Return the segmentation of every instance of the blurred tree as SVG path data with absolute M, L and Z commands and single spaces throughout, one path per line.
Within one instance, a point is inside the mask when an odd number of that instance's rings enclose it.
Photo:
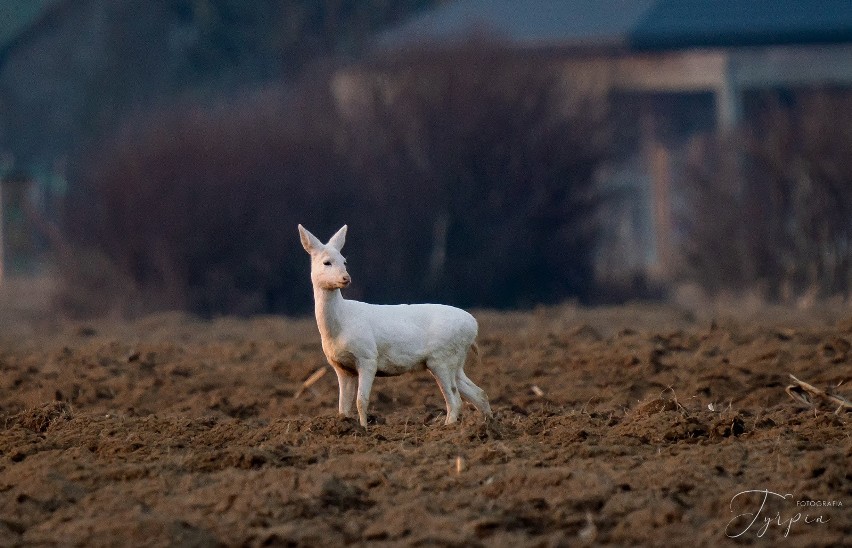
M 845 295 L 852 293 L 852 169 L 848 160 L 852 154 L 852 91 L 837 90 L 801 90 L 790 94 L 785 104 L 771 96 L 762 98 L 762 106 L 748 124 L 735 134 L 695 148 L 684 186 L 690 190 L 690 209 L 686 216 L 685 276 L 700 283 L 711 292 L 757 290 L 770 300 L 790 301 L 802 297 Z
M 346 126 L 354 131 L 351 141 L 356 161 L 384 219 L 372 237 L 393 240 L 392 248 L 406 249 L 416 243 L 419 253 L 395 254 L 397 288 L 376 274 L 366 281 L 368 294 L 386 293 L 391 300 L 416 294 L 425 299 L 445 299 L 461 305 L 513 306 L 571 298 L 589 299 L 593 288 L 592 262 L 598 233 L 596 215 L 602 195 L 594 175 L 606 155 L 609 134 L 603 100 L 568 88 L 566 75 L 546 62 L 532 62 L 489 44 L 474 44 L 449 51 L 406 56 L 362 73 L 360 94 L 370 96 Z M 423 273 L 411 281 L 410 272 Z M 374 256 L 369 261 L 379 263 L 382 257 Z M 383 226 L 395 227 L 390 235 Z
M 98 139 L 132 112 L 187 96 L 208 99 L 249 86 L 279 80 L 292 81 L 314 58 L 360 55 L 373 32 L 415 11 L 433 5 L 437 0 L 251 0 L 57 0 L 36 23 L 1 52 L 0 69 L 0 150 L 12 152 L 22 170 L 34 164 L 51 164 L 53 160 L 83 146 L 97 146 Z
M 126 280 L 150 307 L 184 307 L 203 314 L 306 311 L 311 305 L 307 260 L 296 236 L 295 225 L 302 222 L 319 235 L 330 234 L 346 221 L 352 229 L 346 246 L 355 282 L 348 295 L 377 302 L 437 301 L 467 306 L 515 306 L 570 298 L 591 299 L 599 194 L 593 174 L 605 155 L 608 131 L 597 99 L 568 91 L 552 65 L 526 63 L 499 48 L 479 46 L 430 56 L 405 56 L 396 63 L 379 62 L 352 65 L 347 69 L 312 74 L 292 88 L 273 87 L 208 106 L 176 105 L 139 114 L 81 161 L 68 224 L 75 245 L 115 269 L 115 279 Z M 68 270 L 69 296 L 100 279 L 82 268 Z M 119 302 L 134 292 L 125 289 L 114 296 Z

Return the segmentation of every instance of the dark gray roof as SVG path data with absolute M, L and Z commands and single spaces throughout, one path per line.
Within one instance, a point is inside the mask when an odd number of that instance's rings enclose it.
M 3 0 L 0 4 L 0 47 L 4 46 L 19 34 L 23 30 L 34 21 L 47 6 L 52 3 L 52 0 Z
M 411 45 L 420 42 L 443 43 L 477 34 L 503 39 L 525 46 L 564 47 L 608 47 L 638 50 L 694 47 L 699 46 L 734 46 L 852 42 L 852 0 L 458 0 L 424 13 L 382 35 L 379 41 L 380 47 Z

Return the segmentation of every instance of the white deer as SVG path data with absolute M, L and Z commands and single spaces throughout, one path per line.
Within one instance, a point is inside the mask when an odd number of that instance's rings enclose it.
M 446 425 L 457 421 L 463 396 L 488 418 L 493 417 L 486 394 L 465 375 L 464 367 L 467 362 L 480 360 L 475 341 L 479 327 L 473 316 L 458 308 L 435 304 L 397 305 L 375 305 L 342 298 L 341 290 L 351 283 L 344 258 L 341 254 L 347 230 L 345 224 L 325 245 L 300 224 L 299 231 L 302 244 L 311 257 L 311 277 L 314 293 L 316 318 L 325 356 L 337 374 L 339 386 L 339 413 L 348 417 L 354 416 L 353 404 L 357 409 L 360 425 L 367 427 L 367 410 L 373 381 L 376 376 L 394 376 L 408 371 L 427 369 L 435 378 L 446 401 L 447 410 Z

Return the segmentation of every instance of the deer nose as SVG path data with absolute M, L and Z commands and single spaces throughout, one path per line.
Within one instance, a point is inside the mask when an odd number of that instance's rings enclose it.
M 351 280 L 351 277 L 347 274 L 348 275 L 344 275 L 342 278 L 343 283 L 346 285 L 350 284 Z

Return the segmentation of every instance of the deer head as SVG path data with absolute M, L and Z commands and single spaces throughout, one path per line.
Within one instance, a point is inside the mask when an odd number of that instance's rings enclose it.
M 302 225 L 298 225 L 301 241 L 304 248 L 311 256 L 311 278 L 313 286 L 329 291 L 346 287 L 352 282 L 346 268 L 346 260 L 341 253 L 347 230 L 346 224 L 341 228 L 324 244 L 306 229 Z

